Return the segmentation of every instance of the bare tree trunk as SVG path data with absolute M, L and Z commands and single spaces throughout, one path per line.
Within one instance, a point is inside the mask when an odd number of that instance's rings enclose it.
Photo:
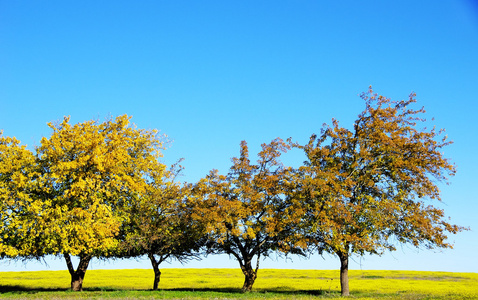
M 247 259 L 243 265 L 241 263 L 241 268 L 243 273 L 245 276 L 245 280 L 242 288 L 242 292 L 250 292 L 255 281 L 257 277 L 257 274 L 259 266 L 259 257 L 258 257 L 256 269 L 254 270 L 252 267 L 251 259 Z
M 251 268 L 252 269 L 247 269 L 243 270 L 243 274 L 245 275 L 245 280 L 242 288 L 242 292 L 250 292 L 257 276 L 256 272 Z
M 72 264 L 71 259 L 69 254 L 64 254 L 64 258 L 65 258 L 68 269 L 71 276 L 71 290 L 76 291 L 83 291 L 82 286 L 85 274 L 89 264 L 91 257 L 89 256 L 80 256 L 80 261 L 78 266 L 76 270 L 74 268 Z
M 342 296 L 349 296 L 350 294 L 349 288 L 348 269 L 348 253 L 337 253 L 339 257 L 341 264 L 340 273 L 341 293 Z
M 244 272 L 245 276 L 245 280 L 242 288 L 242 292 L 249 292 L 251 291 L 256 278 L 258 277 L 254 271 L 254 270 L 250 270 L 246 272 Z
M 161 271 L 159 270 L 159 266 L 160 262 L 156 261 L 156 260 L 153 254 L 149 253 L 148 256 L 149 257 L 153 267 L 154 273 L 154 277 L 153 290 L 157 290 L 160 281 Z

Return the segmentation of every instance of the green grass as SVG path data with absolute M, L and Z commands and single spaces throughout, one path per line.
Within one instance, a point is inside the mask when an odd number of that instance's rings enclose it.
M 243 294 L 239 291 L 243 282 L 243 275 L 239 269 L 162 269 L 162 276 L 159 291 L 150 291 L 153 279 L 153 270 L 134 269 L 132 270 L 87 270 L 84 285 L 85 291 L 78 293 L 69 291 L 70 278 L 68 271 L 4 272 L 0 272 L 0 298 L 19 299 L 323 299 L 340 298 L 340 286 L 337 270 L 286 270 L 270 269 L 260 270 L 252 293 Z M 478 273 L 470 273 L 395 271 L 361 271 L 349 270 L 351 298 L 356 299 L 478 299 Z

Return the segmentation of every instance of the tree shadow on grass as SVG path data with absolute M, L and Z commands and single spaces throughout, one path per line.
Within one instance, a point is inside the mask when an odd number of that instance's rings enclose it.
M 317 296 L 329 294 L 337 294 L 333 292 L 321 290 L 293 290 L 286 288 L 272 288 L 267 290 L 263 289 L 256 289 L 258 290 L 252 289 L 251 293 L 261 294 L 265 294 L 269 293 L 273 294 L 294 295 L 299 295 Z M 160 289 L 157 291 L 164 291 L 187 292 L 207 292 L 229 294 L 244 294 L 241 289 L 237 288 L 174 288 L 170 289 Z
M 0 285 L 0 294 L 9 293 L 20 293 L 18 294 L 24 293 L 28 293 L 49 292 L 67 291 L 69 289 L 59 288 L 41 288 L 35 287 L 37 288 L 26 287 L 19 285 Z
M 70 292 L 75 293 L 69 288 L 51 288 L 31 287 L 27 287 L 19 285 L 0 285 L 0 294 L 6 294 L 6 293 L 19 295 L 24 294 L 34 294 L 46 292 Z M 292 290 L 285 287 L 279 287 L 265 290 L 261 289 L 254 290 L 250 293 L 261 294 L 277 294 L 294 296 L 297 295 L 318 296 L 330 294 L 335 294 L 332 292 L 321 290 Z M 241 289 L 237 288 L 173 288 L 171 289 L 158 289 L 157 292 L 168 292 L 215 293 L 226 295 L 231 295 L 232 297 L 244 294 Z M 95 287 L 89 288 L 87 287 L 82 290 L 85 292 L 114 292 L 129 291 L 146 292 L 144 291 L 156 292 L 149 289 L 133 289 L 135 290 L 117 288 L 101 287 Z
M 27 287 L 19 285 L 0 285 L 0 294 L 10 293 L 15 294 L 34 294 L 42 292 L 69 292 L 72 290 L 69 288 L 53 288 L 31 287 Z M 92 288 L 85 288 L 82 290 L 87 291 L 118 291 L 121 289 L 111 288 L 105 288 L 96 287 Z

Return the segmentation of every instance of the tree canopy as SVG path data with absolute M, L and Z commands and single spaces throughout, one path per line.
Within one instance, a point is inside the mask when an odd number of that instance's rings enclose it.
M 41 252 L 41 246 L 34 242 L 39 239 L 32 232 L 32 210 L 38 210 L 38 203 L 32 193 L 34 179 L 37 175 L 35 165 L 35 157 L 31 151 L 20 145 L 20 141 L 14 138 L 4 137 L 0 131 L 0 231 L 0 256 L 12 258 L 31 258 L 38 257 L 39 252 Z
M 198 183 L 196 190 L 204 196 L 202 207 L 205 210 L 198 212 L 207 220 L 209 235 L 208 250 L 213 253 L 225 253 L 232 256 L 238 261 L 245 278 L 243 291 L 250 291 L 256 278 L 259 267 L 260 258 L 268 256 L 275 250 L 292 251 L 287 242 L 287 235 L 292 234 L 294 230 L 294 219 L 290 217 L 293 210 L 286 200 L 283 182 L 290 169 L 283 166 L 279 159 L 280 155 L 291 147 L 278 137 L 270 143 L 261 145 L 263 150 L 259 152 L 257 164 L 250 164 L 248 147 L 245 141 L 241 142 L 240 156 L 232 159 L 232 165 L 227 175 L 221 175 L 215 170 L 211 171 L 209 175 Z M 256 267 L 252 266 L 256 258 Z
M 307 204 L 308 212 L 305 216 L 305 221 L 309 227 L 309 242 L 317 247 L 320 252 L 324 251 L 336 254 L 341 260 L 341 272 L 342 294 L 346 296 L 349 292 L 347 275 L 349 255 L 354 254 L 380 254 L 385 250 L 395 250 L 396 242 L 431 248 L 448 248 L 452 246 L 446 242 L 447 233 L 456 233 L 464 228 L 449 223 L 445 220 L 443 210 L 426 203 L 430 199 L 440 200 L 440 194 L 437 182 L 446 182 L 447 178 L 455 174 L 455 167 L 442 154 L 441 149 L 450 144 L 442 130 L 418 128 L 426 120 L 420 117 L 425 112 L 423 108 L 417 110 L 410 107 L 416 102 L 414 93 L 405 101 L 394 101 L 376 94 L 371 89 L 362 95 L 366 108 L 358 117 L 351 130 L 341 127 L 335 118 L 330 125 L 324 125 L 321 135 L 312 135 L 308 144 L 298 147 L 304 150 L 307 158 L 305 165 L 299 168 L 298 173 L 300 178 L 298 184 L 302 201 Z

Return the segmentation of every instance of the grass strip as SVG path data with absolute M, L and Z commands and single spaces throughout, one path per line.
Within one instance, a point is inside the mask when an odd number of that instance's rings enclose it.
M 300 270 L 266 269 L 260 271 L 252 293 L 241 294 L 240 289 L 243 282 L 243 276 L 240 270 L 234 269 L 163 269 L 159 291 L 151 291 L 154 271 L 146 269 L 127 269 L 123 270 L 89 270 L 86 275 L 83 292 L 69 292 L 69 283 L 70 277 L 68 271 L 0 272 L 0 298 L 17 299 L 331 299 L 340 298 L 340 285 L 337 278 L 338 270 Z M 401 271 L 369 271 L 351 270 L 349 274 L 352 299 L 478 299 L 478 273 L 470 273 Z

